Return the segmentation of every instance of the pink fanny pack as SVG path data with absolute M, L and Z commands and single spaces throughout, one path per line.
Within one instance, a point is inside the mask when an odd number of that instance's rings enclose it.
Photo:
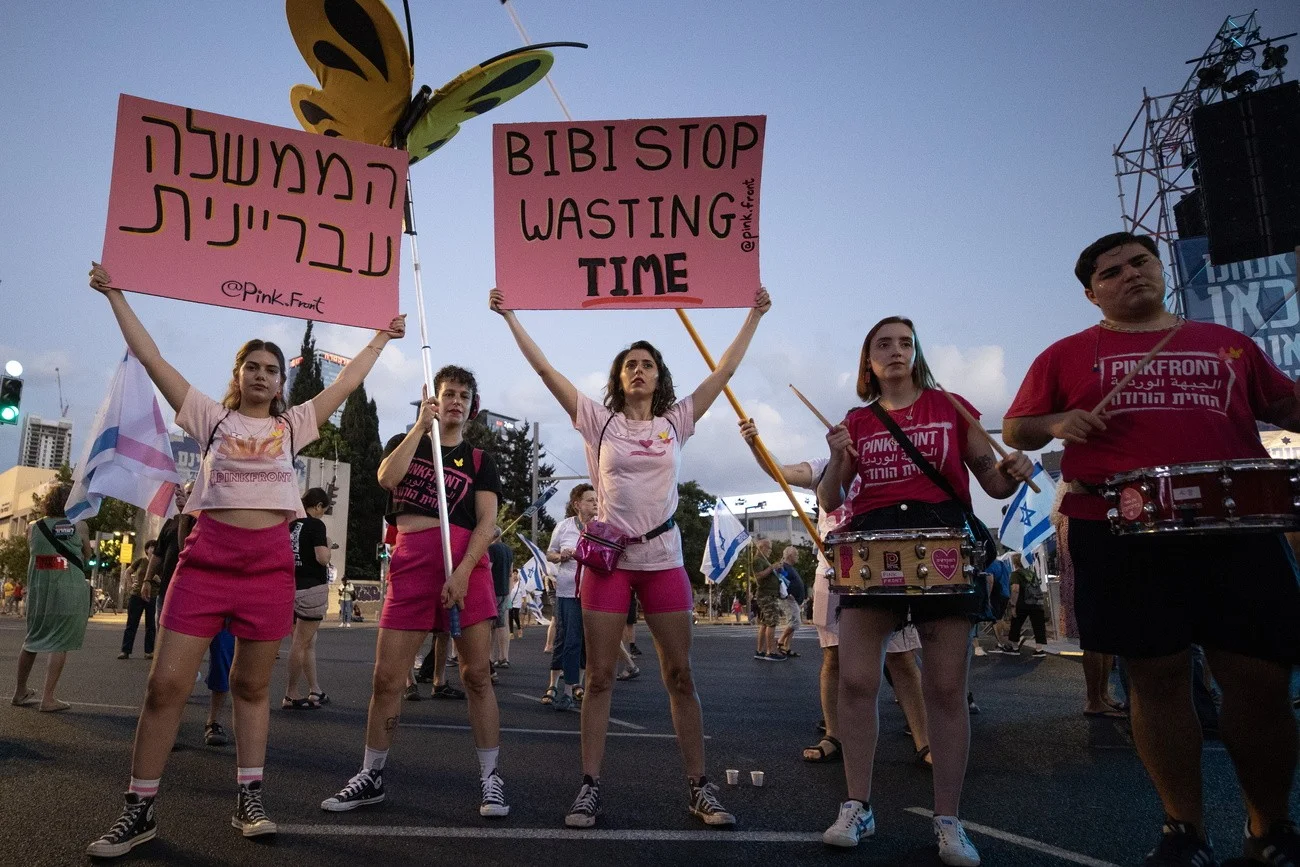
M 597 572 L 610 573 L 617 567 L 618 562 L 628 545 L 642 543 L 663 534 L 675 526 L 675 520 L 670 517 L 665 523 L 645 534 L 637 537 L 627 537 L 609 523 L 596 520 L 589 521 L 582 529 L 575 551 L 574 556 L 577 561 L 588 568 Z

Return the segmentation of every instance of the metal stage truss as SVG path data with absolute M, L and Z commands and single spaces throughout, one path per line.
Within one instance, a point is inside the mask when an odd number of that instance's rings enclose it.
M 1281 83 L 1286 47 L 1282 43 L 1296 33 L 1263 39 L 1255 14 L 1228 16 L 1202 55 L 1186 62 L 1193 67 L 1180 91 L 1153 97 L 1144 87 L 1142 104 L 1113 153 L 1123 222 L 1127 231 L 1150 235 L 1166 247 L 1167 283 L 1174 312 L 1181 312 L 1181 275 L 1176 273 L 1174 243 L 1178 236 L 1173 210 L 1178 201 L 1198 188 L 1197 160 L 1192 132 L 1192 113 L 1196 107 Z

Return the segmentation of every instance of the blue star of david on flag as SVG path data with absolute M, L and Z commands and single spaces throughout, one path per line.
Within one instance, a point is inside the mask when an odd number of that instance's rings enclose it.
M 1050 477 L 1039 463 L 1035 463 L 1032 479 L 1042 490 L 1036 495 L 1023 482 L 1008 507 L 1000 529 L 1000 538 L 1003 545 L 1010 549 L 1028 553 L 1042 545 L 1053 535 L 1055 530 L 1050 521 L 1051 508 L 1055 498 L 1055 487 Z

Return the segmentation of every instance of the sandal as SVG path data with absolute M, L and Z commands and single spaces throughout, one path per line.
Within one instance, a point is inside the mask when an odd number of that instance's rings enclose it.
M 629 681 L 639 676 L 640 672 L 639 667 L 632 667 L 625 670 L 616 676 L 616 679 L 620 681 Z
M 575 702 L 581 702 L 586 694 L 582 686 L 574 686 L 572 690 L 572 695 Z
M 22 696 L 14 696 L 11 701 L 12 705 L 18 707 L 28 707 L 38 704 L 40 700 L 35 689 L 27 688 Z
M 552 705 L 554 702 L 558 694 L 557 686 L 553 685 L 547 688 L 540 700 L 543 705 Z
M 286 695 L 283 699 L 281 705 L 281 709 L 288 710 L 319 709 L 320 705 L 316 701 L 309 697 L 294 699 Z
M 814 763 L 829 763 L 842 761 L 842 747 L 840 741 L 834 736 L 825 735 L 818 744 L 805 748 L 802 757 L 805 762 Z M 830 745 L 830 750 L 825 746 Z
M 323 691 L 321 692 L 310 692 L 308 695 L 308 699 L 314 701 L 319 705 L 324 705 L 330 703 L 330 697 Z
M 933 768 L 932 758 L 930 760 L 930 747 L 927 745 L 915 750 L 914 761 L 918 766 L 928 767 Z

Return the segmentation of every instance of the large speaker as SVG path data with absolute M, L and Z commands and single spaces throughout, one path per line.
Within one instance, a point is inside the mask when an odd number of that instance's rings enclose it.
M 1177 232 L 1180 238 L 1184 239 L 1206 235 L 1206 228 L 1202 193 L 1199 188 L 1183 196 L 1174 206 L 1173 210 Z
M 1192 116 L 1211 262 L 1221 264 L 1288 252 L 1300 245 L 1300 82 L 1291 82 L 1197 108 Z

